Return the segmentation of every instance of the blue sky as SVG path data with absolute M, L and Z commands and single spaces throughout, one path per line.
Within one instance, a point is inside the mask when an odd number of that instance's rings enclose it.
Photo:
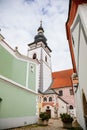
M 48 46 L 51 48 L 52 52 L 51 57 L 52 67 L 52 71 L 58 71 L 71 68 L 72 67 L 71 62 L 69 49 L 67 40 L 66 38 L 65 23 L 67 19 L 68 15 L 68 9 L 69 1 L 67 0 L 0 0 L 0 22 L 1 34 L 5 37 L 5 41 L 13 48 L 15 48 L 15 46 L 18 46 L 20 52 L 26 55 L 27 53 L 28 48 L 27 44 L 28 44 L 34 41 L 34 37 L 37 33 L 37 30 L 40 24 L 41 19 L 43 21 L 42 25 L 44 29 L 45 32 L 44 33 L 47 39 Z

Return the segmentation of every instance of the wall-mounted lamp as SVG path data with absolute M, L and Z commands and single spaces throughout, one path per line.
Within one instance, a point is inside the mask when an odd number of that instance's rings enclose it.
M 77 73 L 73 73 L 72 76 L 72 81 L 74 89 L 75 94 L 76 93 L 78 89 L 79 84 L 78 80 L 78 76 Z
M 75 94 L 76 93 L 78 89 L 79 83 L 75 84 L 73 84 L 74 90 Z

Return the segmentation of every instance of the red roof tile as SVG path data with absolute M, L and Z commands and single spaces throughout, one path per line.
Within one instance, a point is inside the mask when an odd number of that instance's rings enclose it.
M 72 85 L 71 76 L 73 73 L 73 69 L 68 69 L 70 70 L 65 70 L 57 72 L 53 72 L 52 74 L 53 80 L 53 84 L 52 82 L 51 88 L 56 88 L 67 87 L 71 87 Z

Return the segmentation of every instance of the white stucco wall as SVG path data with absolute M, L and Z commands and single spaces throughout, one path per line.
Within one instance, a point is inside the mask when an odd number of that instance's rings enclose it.
M 86 73 L 87 67 L 87 41 L 85 41 L 83 32 L 82 31 L 81 29 L 80 36 L 80 44 L 79 57 L 79 80 L 81 89 L 84 89 L 84 92 L 86 96 L 86 100 L 87 98 L 87 71 Z M 87 37 L 87 34 L 86 35 Z
M 30 50 L 28 54 L 29 57 L 32 58 L 33 58 L 33 54 L 36 53 L 38 61 L 39 60 L 41 59 L 41 48 L 35 48 L 37 49 Z
M 47 51 L 47 49 L 45 47 L 44 43 L 41 42 L 37 43 L 37 45 L 35 44 L 33 46 L 35 46 L 30 48 L 30 50 L 28 54 L 29 57 L 32 58 L 34 53 L 36 53 L 38 61 L 38 59 L 41 65 L 41 66 L 39 65 L 39 67 L 41 67 L 41 70 L 40 70 L 40 68 L 38 69 L 39 70 L 39 74 L 40 74 L 40 71 L 41 71 L 41 75 L 39 75 L 40 76 L 40 81 L 43 81 L 41 82 L 41 86 L 43 86 L 43 91 L 45 91 L 49 87 L 52 81 L 52 70 L 51 70 L 51 57 L 49 53 L 49 51 Z M 47 61 L 45 61 L 45 57 L 47 57 Z M 37 81 L 37 82 L 39 82 Z M 37 84 L 38 84 L 38 83 Z
M 51 84 L 52 82 L 52 73 L 50 68 L 44 63 L 43 64 L 43 87 L 45 91 Z
M 37 116 L 28 116 L 30 117 L 26 116 L 28 117 L 22 117 L 10 118 L 6 118 L 0 119 L 0 129 L 6 129 L 13 128 L 21 126 L 25 126 L 31 124 L 35 124 L 38 120 Z M 3 122 L 4 122 L 4 123 L 3 124 Z M 10 122 L 10 123 L 9 124 L 9 122 Z
M 78 75 L 79 79 L 79 84 L 77 92 L 75 93 L 76 109 L 77 119 L 80 124 L 84 130 L 86 130 L 85 125 L 83 106 L 82 94 L 82 90 L 83 91 L 86 97 L 86 102 L 87 100 L 87 70 L 86 72 L 87 68 L 87 4 L 81 4 L 83 5 L 79 5 L 77 13 L 75 19 L 71 28 L 71 31 L 73 27 L 74 28 L 72 32 L 73 38 L 74 36 L 75 46 L 73 46 L 74 50 L 75 57 L 77 70 Z M 80 25 L 79 27 L 77 26 Z
M 60 117 L 60 114 L 63 113 L 67 113 L 67 104 L 64 102 L 59 98 L 58 99 L 58 105 L 59 103 L 58 112 L 58 117 Z
M 73 33 L 72 31 L 72 34 L 73 40 L 72 40 L 74 52 L 76 64 L 77 67 L 78 55 L 78 46 L 79 42 L 78 44 L 79 38 L 78 40 L 79 34 L 80 33 L 76 33 L 79 31 L 79 23 L 78 23 L 74 31 Z
M 42 51 L 42 58 L 45 63 L 50 67 L 51 67 L 51 57 L 43 48 Z M 47 63 L 45 60 L 45 56 L 47 56 Z

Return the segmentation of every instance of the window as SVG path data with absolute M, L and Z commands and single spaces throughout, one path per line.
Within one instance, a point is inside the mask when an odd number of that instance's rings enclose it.
M 71 105 L 70 104 L 69 109 L 73 109 L 73 106 Z
M 43 100 L 45 102 L 47 102 L 47 98 L 45 96 Z
M 48 109 L 51 107 L 47 106 L 47 110 Z
M 52 97 L 49 97 L 49 101 L 52 101 Z
M 37 57 L 36 53 L 33 54 L 33 59 L 36 59 Z
M 73 89 L 70 89 L 70 95 L 73 95 Z
M 63 91 L 61 90 L 59 90 L 59 96 L 63 96 Z
M 45 60 L 47 63 L 47 56 L 45 56 Z

